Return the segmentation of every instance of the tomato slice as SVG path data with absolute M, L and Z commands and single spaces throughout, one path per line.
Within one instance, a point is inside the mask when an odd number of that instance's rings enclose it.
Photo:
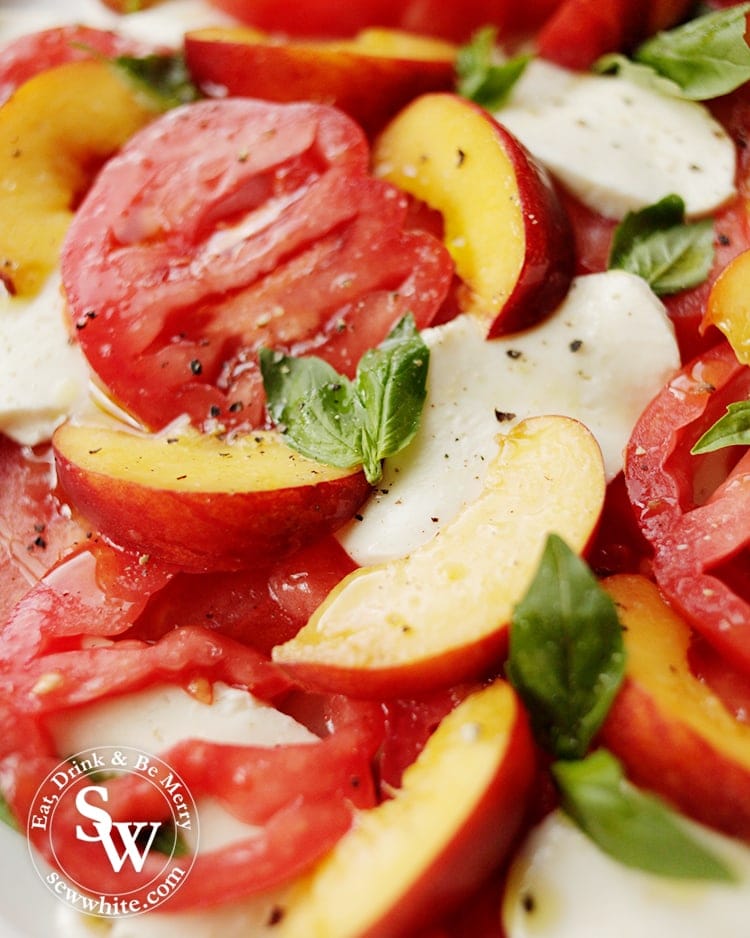
M 743 553 L 750 544 L 750 456 L 739 446 L 700 456 L 691 455 L 690 450 L 699 437 L 724 413 L 727 403 L 750 398 L 750 368 L 739 364 L 730 345 L 723 342 L 685 366 L 652 402 L 639 419 L 626 449 L 625 476 L 629 496 L 643 533 L 653 549 L 653 577 L 672 605 L 707 641 L 745 673 L 750 672 L 750 580 L 747 575 L 747 555 Z
M 368 144 L 360 127 L 335 108 L 307 103 L 280 105 L 249 99 L 202 101 L 172 111 L 137 134 L 103 170 L 75 216 L 62 252 L 63 282 L 82 349 L 110 394 L 148 426 L 161 427 L 186 412 L 198 427 L 255 426 L 263 422 L 263 398 L 255 352 L 260 345 L 323 356 L 339 369 L 351 373 L 364 350 L 380 341 L 399 318 L 411 311 L 419 327 L 430 323 L 449 288 L 453 266 L 443 246 L 428 233 L 404 230 L 408 199 L 400 191 L 368 175 Z
M 0 433 L 0 584 L 0 622 L 4 622 L 15 604 L 45 573 L 78 544 L 87 540 L 88 530 L 71 517 L 55 488 L 55 476 L 53 455 L 49 447 L 21 447 Z

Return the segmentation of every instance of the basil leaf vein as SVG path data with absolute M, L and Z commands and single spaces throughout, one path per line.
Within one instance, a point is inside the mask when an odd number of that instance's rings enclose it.
M 515 608 L 511 621 L 508 676 L 527 707 L 537 740 L 558 758 L 577 758 L 583 756 L 604 719 L 623 679 L 625 655 L 621 628 L 614 602 L 602 588 L 585 562 L 574 553 L 557 534 L 548 537 L 536 574 L 525 596 Z
M 581 829 L 588 836 L 607 854 L 627 866 L 658 875 L 682 879 L 736 882 L 736 875 L 719 857 L 698 841 L 680 821 L 680 816 L 661 800 L 632 786 L 626 779 L 619 761 L 607 750 L 598 750 L 583 760 L 553 763 L 552 771 L 560 793 L 562 808 Z
M 714 241 L 713 222 L 708 219 L 686 224 L 684 218 L 684 202 L 680 196 L 672 194 L 639 211 L 628 213 L 615 230 L 608 262 L 610 268 L 623 269 L 642 277 L 658 295 L 672 294 L 705 282 L 714 260 Z

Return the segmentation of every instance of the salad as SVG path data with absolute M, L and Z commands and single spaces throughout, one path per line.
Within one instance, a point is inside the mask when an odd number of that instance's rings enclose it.
M 146 4 L 25 1 L 0 10 L 0 565 L 0 932 L 15 936 L 296 936 L 328 938 L 645 938 L 666 933 L 742 938 L 750 911 L 750 597 L 747 576 L 750 225 L 747 158 L 750 4 L 566 0 L 513 3 L 350 3 L 167 0 Z

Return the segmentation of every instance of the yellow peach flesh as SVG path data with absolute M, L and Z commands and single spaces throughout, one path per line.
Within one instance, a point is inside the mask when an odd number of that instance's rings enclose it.
M 311 485 L 350 476 L 353 470 L 327 466 L 300 455 L 287 446 L 281 434 L 271 431 L 260 431 L 240 437 L 230 442 L 189 429 L 158 435 L 138 435 L 116 429 L 71 424 L 59 428 L 55 435 L 55 448 L 69 461 L 85 472 L 104 475 L 153 489 L 175 492 L 256 492 Z
M 77 202 L 101 162 L 119 148 L 133 133 L 156 115 L 154 109 L 141 100 L 111 66 L 97 60 L 67 64 L 41 73 L 20 86 L 0 110 L 0 218 L 0 274 L 13 293 L 21 295 L 35 294 L 58 261 L 59 250 Z
M 515 169 L 489 119 L 457 97 L 442 94 L 422 95 L 388 125 L 376 143 L 373 154 L 374 172 L 442 213 L 444 221 L 444 241 L 456 265 L 457 273 L 473 292 L 467 302 L 467 310 L 492 320 L 516 285 L 526 254 L 525 224 Z M 491 245 L 501 245 L 503 250 L 491 250 Z

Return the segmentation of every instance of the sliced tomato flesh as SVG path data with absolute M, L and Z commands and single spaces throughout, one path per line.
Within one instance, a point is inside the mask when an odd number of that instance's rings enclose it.
M 259 346 L 320 355 L 350 374 L 364 351 L 379 342 L 402 316 L 411 312 L 420 328 L 432 322 L 450 286 L 453 265 L 440 241 L 425 232 L 406 231 L 407 197 L 368 173 L 369 148 L 362 129 L 333 107 L 305 103 L 282 105 L 248 99 L 201 101 L 172 111 L 137 134 L 103 170 L 76 215 L 62 252 L 63 280 L 73 322 L 84 353 L 110 394 L 149 427 L 160 427 L 186 413 L 198 427 L 256 426 L 264 420 L 262 388 L 256 359 Z

